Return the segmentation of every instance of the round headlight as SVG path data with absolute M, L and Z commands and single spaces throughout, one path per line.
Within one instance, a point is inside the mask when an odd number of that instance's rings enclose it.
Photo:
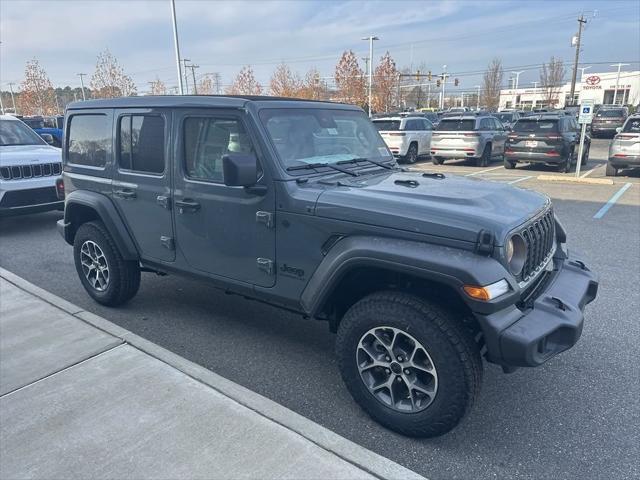
M 526 260 L 526 245 L 523 238 L 519 235 L 515 233 L 507 242 L 505 248 L 505 254 L 508 266 L 512 274 L 517 275 L 521 272 Z

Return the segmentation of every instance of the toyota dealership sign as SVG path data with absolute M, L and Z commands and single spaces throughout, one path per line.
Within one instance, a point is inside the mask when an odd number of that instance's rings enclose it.
M 585 79 L 585 86 L 582 88 L 586 90 L 591 89 L 602 89 L 602 86 L 600 84 L 601 80 L 600 76 L 596 75 L 591 75 Z

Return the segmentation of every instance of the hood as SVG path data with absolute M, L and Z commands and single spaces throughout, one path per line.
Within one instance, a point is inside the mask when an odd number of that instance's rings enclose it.
M 56 148 L 48 145 L 18 145 L 14 146 L 0 146 L 0 165 L 4 166 L 30 164 L 47 163 L 58 163 L 62 161 L 61 149 Z
M 480 230 L 487 230 L 495 234 L 497 244 L 501 245 L 508 232 L 534 216 L 549 203 L 548 197 L 538 193 L 500 183 L 469 177 L 462 177 L 445 174 L 443 178 L 425 177 L 419 172 L 395 172 L 341 182 L 336 187 L 327 189 L 319 196 L 316 206 L 316 215 L 329 218 L 373 225 L 476 243 Z M 408 184 L 407 180 L 418 183 Z

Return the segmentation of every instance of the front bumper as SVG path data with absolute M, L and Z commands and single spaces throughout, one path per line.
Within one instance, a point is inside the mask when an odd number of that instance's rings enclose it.
M 554 356 L 572 347 L 579 340 L 582 330 L 584 317 L 583 312 L 585 306 L 596 298 L 598 287 L 598 279 L 577 254 L 566 255 L 562 253 L 554 259 L 554 271 L 550 273 L 541 292 L 525 306 L 511 306 L 489 315 L 476 315 L 483 331 L 487 348 L 487 360 L 508 367 L 530 367 L 539 366 Z
M 7 189 L 0 187 L 0 217 L 42 212 L 53 210 L 61 210 L 64 206 L 64 201 L 59 200 L 56 193 L 55 186 L 49 186 L 45 187 L 24 189 Z

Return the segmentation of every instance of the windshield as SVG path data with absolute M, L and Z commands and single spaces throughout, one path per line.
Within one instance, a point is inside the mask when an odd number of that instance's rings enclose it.
M 515 124 L 514 128 L 514 132 L 542 133 L 553 132 L 558 132 L 558 121 L 554 120 L 530 120 L 526 119 L 524 120 L 520 120 Z
M 455 120 L 454 119 L 442 119 L 436 128 L 437 131 L 473 131 L 475 126 L 475 121 L 471 119 L 459 119 Z
M 494 114 L 494 116 L 498 118 L 501 122 L 511 122 L 513 118 L 513 114 L 509 113 L 510 114 Z
M 46 144 L 37 134 L 22 122 L 17 120 L 0 120 L 0 146 L 34 145 L 41 145 Z
M 31 128 L 34 129 L 39 129 L 44 128 L 44 120 L 40 119 L 27 118 L 23 118 L 22 121 Z
M 624 132 L 631 133 L 640 133 L 640 117 L 635 117 L 630 119 L 625 123 L 622 131 Z
M 326 163 L 331 164 L 358 158 L 387 161 L 393 158 L 381 137 L 365 114 L 359 111 L 322 108 L 294 109 L 263 109 L 259 115 L 280 158 L 286 168 L 308 164 Z
M 378 131 L 396 131 L 400 129 L 400 120 L 374 120 L 373 123 Z
M 599 110 L 596 115 L 596 117 L 606 118 L 619 117 L 624 117 L 625 111 L 622 109 L 606 109 L 604 110 Z

